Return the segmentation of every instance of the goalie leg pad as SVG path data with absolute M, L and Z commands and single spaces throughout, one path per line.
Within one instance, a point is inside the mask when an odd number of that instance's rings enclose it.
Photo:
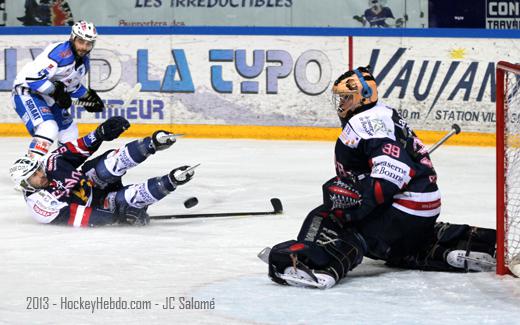
M 475 271 L 489 271 L 495 266 L 495 249 L 496 231 L 493 229 L 474 227 L 467 225 L 453 224 L 437 222 L 435 226 L 433 243 L 422 250 L 415 255 L 406 256 L 399 260 L 386 262 L 390 266 L 431 271 L 462 272 Z
M 355 230 L 338 226 L 329 216 L 330 211 L 321 206 L 312 211 L 305 220 L 297 240 L 287 241 L 274 246 L 269 255 L 269 275 L 272 280 L 281 284 L 291 284 L 281 275 L 289 273 L 294 277 L 302 277 L 305 272 L 308 276 L 303 276 L 304 280 L 309 280 L 308 277 L 316 283 L 320 283 L 320 279 L 326 283 L 314 287 L 329 286 L 328 277 L 318 277 L 317 274 L 324 274 L 334 279 L 334 284 L 346 276 L 348 272 L 360 264 L 367 249 L 364 240 Z M 304 272 L 288 270 L 289 266 Z

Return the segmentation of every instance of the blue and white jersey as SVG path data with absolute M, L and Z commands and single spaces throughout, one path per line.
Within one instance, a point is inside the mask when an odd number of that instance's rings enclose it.
M 15 80 L 14 85 L 15 90 L 19 92 L 24 89 L 30 88 L 30 91 L 40 93 L 49 104 L 53 104 L 54 100 L 49 96 L 54 90 L 54 82 L 58 81 L 62 82 L 65 86 L 66 91 L 70 93 L 72 97 L 78 98 L 82 96 L 86 93 L 87 89 L 81 82 L 89 70 L 89 56 L 79 57 L 75 55 L 70 40 L 62 43 L 55 43 L 50 45 L 30 63 L 26 64 L 18 74 Z
M 369 176 L 371 185 L 364 194 L 370 196 L 378 205 L 389 204 L 406 213 L 421 217 L 434 217 L 440 213 L 441 200 L 440 193 L 436 184 L 437 176 L 426 148 L 405 121 L 396 110 L 379 103 L 373 107 L 363 110 L 351 117 L 348 121 L 337 141 L 335 149 L 336 169 L 338 176 L 345 176 L 349 174 Z

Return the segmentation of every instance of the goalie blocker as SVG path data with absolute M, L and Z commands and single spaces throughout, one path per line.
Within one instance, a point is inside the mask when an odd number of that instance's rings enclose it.
M 280 284 L 324 289 L 332 287 L 363 261 L 363 256 L 386 261 L 386 266 L 429 271 L 466 272 L 471 271 L 490 271 L 494 266 L 495 243 L 496 235 L 495 230 L 433 221 L 432 227 L 419 218 L 415 218 L 397 209 L 391 207 L 376 212 L 383 213 L 381 218 L 368 217 L 360 222 L 345 220 L 345 215 L 349 215 L 349 210 L 356 210 L 362 200 L 359 194 L 362 184 L 353 178 L 340 178 L 336 177 L 323 184 L 324 203 L 310 212 L 304 221 L 296 240 L 291 240 L 280 243 L 260 253 L 259 257 L 268 263 L 268 275 L 275 282 Z

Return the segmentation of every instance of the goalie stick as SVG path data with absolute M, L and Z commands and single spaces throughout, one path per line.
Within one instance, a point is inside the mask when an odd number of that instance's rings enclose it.
M 170 215 L 150 216 L 150 219 L 154 220 L 173 219 L 201 218 L 218 217 L 226 217 L 243 216 L 262 215 L 266 215 L 283 214 L 283 207 L 280 199 L 276 198 L 271 198 L 270 201 L 274 211 L 245 212 L 239 212 L 217 213 L 193 214 L 182 214 Z
M 433 153 L 437 148 L 445 142 L 451 137 L 456 134 L 459 134 L 461 131 L 461 129 L 459 125 L 457 124 L 453 124 L 452 127 L 451 131 L 448 133 L 442 138 L 428 149 L 429 154 Z

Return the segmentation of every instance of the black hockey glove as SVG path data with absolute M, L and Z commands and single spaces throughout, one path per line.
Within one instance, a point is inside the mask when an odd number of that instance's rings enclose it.
M 92 89 L 88 89 L 88 90 L 85 94 L 85 95 L 80 98 L 82 104 L 87 112 L 95 113 L 96 112 L 102 112 L 105 107 L 104 103 L 97 93 L 97 92 Z
M 60 108 L 67 109 L 72 105 L 72 100 L 69 93 L 65 90 L 65 85 L 61 82 L 58 81 L 54 83 L 55 89 L 53 93 L 51 95 L 54 99 L 56 103 Z
M 115 212 L 115 219 L 114 221 L 120 224 L 130 225 L 135 226 L 144 226 L 149 224 L 150 218 L 146 211 L 148 207 L 142 208 L 137 208 L 126 205 L 126 206 L 118 208 Z
M 192 170 L 186 173 L 182 172 L 186 170 L 191 167 L 189 166 L 182 166 L 172 170 L 168 175 L 171 182 L 175 185 L 182 185 L 188 182 L 193 178 L 194 174 L 194 170 Z
M 119 116 L 115 116 L 110 118 L 97 127 L 95 131 L 95 135 L 96 139 L 103 141 L 110 141 L 115 139 L 119 137 L 124 131 L 130 127 L 130 123 L 123 117 Z
M 348 209 L 361 206 L 362 198 L 356 179 L 352 176 L 346 178 L 334 177 L 326 182 L 322 187 L 323 193 L 323 204 L 330 209 Z

